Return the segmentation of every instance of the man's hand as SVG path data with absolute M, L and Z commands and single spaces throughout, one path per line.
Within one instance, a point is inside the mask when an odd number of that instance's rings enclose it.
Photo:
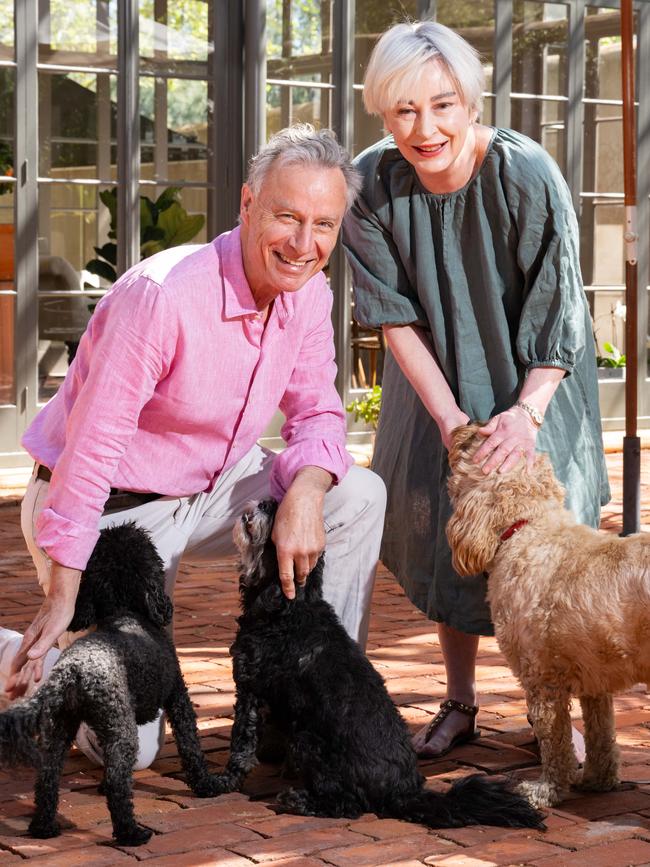
M 273 526 L 272 539 L 276 547 L 282 591 L 288 599 L 295 598 L 294 577 L 298 584 L 304 584 L 308 575 L 314 567 L 325 546 L 325 533 L 323 515 L 323 503 L 325 494 L 332 484 L 332 476 L 326 471 L 317 467 L 305 467 L 298 472 L 278 508 Z
M 26 631 L 18 653 L 12 664 L 10 676 L 4 688 L 10 699 L 15 699 L 25 694 L 30 682 L 39 682 L 42 676 L 44 657 L 66 630 L 73 617 L 81 572 L 53 562 L 50 573 L 50 583 L 46 597 L 34 619 Z
M 518 407 L 514 406 L 508 410 L 495 416 L 478 432 L 487 438 L 474 455 L 473 462 L 479 464 L 483 462 L 482 469 L 487 475 L 495 469 L 502 473 L 512 470 L 523 456 L 526 460 L 528 468 L 532 468 L 535 458 L 535 448 L 538 429 L 525 411 Z

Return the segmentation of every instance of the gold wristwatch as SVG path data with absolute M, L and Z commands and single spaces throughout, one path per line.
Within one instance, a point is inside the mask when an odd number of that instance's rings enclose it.
M 544 414 L 540 412 L 537 408 L 521 400 L 517 400 L 515 405 L 525 411 L 538 429 L 542 426 L 544 419 Z

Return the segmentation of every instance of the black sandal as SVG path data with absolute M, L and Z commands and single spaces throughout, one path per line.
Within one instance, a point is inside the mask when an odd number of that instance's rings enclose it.
M 479 710 L 478 706 L 468 705 L 453 699 L 447 699 L 441 703 L 440 710 L 433 718 L 427 727 L 425 735 L 425 744 L 427 744 L 433 734 L 452 711 L 457 711 L 469 717 L 467 731 L 461 732 L 454 736 L 447 747 L 437 753 L 423 752 L 418 752 L 418 757 L 424 759 L 436 759 L 445 755 L 455 748 L 480 737 L 480 732 L 475 725 L 475 718 Z

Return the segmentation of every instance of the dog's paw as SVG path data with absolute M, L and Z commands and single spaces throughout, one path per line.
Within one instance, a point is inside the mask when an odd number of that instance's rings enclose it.
M 60 826 L 57 821 L 43 822 L 36 818 L 34 818 L 30 823 L 28 830 L 30 835 L 35 838 L 42 839 L 47 839 L 59 836 L 61 832 Z
M 139 846 L 149 841 L 153 833 L 150 829 L 135 823 L 130 827 L 118 830 L 114 830 L 115 839 L 118 844 L 124 846 Z
M 278 803 L 284 811 L 299 815 L 308 816 L 313 816 L 317 815 L 315 811 L 309 795 L 306 790 L 300 790 L 291 788 L 278 794 L 277 799 Z
M 211 774 L 199 781 L 195 781 L 191 786 L 193 793 L 200 798 L 214 797 L 226 793 L 235 791 L 237 787 L 236 782 L 230 774 Z
M 620 781 L 616 772 L 608 773 L 591 774 L 587 771 L 578 775 L 573 784 L 578 790 L 588 792 L 605 792 L 617 789 L 620 785 Z
M 524 797 L 534 806 L 538 808 L 554 806 L 560 803 L 563 799 L 563 794 L 556 786 L 544 781 L 523 781 L 516 787 L 516 791 Z

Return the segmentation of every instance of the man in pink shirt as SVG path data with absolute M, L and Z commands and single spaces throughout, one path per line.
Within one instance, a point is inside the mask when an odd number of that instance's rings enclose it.
M 334 247 L 342 218 L 358 192 L 360 179 L 331 132 L 300 125 L 276 134 L 254 159 L 241 197 L 240 226 L 205 245 L 173 248 L 151 257 L 125 273 L 97 306 L 63 386 L 28 429 L 22 442 L 37 464 L 23 503 L 22 528 L 46 596 L 25 637 L 0 629 L 0 685 L 12 699 L 34 688 L 56 658 L 55 642 L 66 647 L 80 578 L 102 527 L 131 520 L 148 529 L 166 565 L 166 588 L 171 597 L 180 559 L 209 560 L 231 551 L 231 528 L 249 500 L 272 495 L 280 501 L 274 532 L 284 593 L 291 599 L 295 594 L 294 581 L 303 581 L 323 549 L 327 549 L 324 591 L 351 636 L 365 645 L 370 600 L 383 522 L 385 492 L 378 476 L 352 465 L 345 447 L 345 415 L 334 385 L 335 370 L 330 291 L 322 271 Z M 277 456 L 257 444 L 278 406 L 287 419 L 281 431 L 288 447 Z M 158 724 L 154 736 L 141 734 L 140 768 L 148 765 L 158 751 Z

